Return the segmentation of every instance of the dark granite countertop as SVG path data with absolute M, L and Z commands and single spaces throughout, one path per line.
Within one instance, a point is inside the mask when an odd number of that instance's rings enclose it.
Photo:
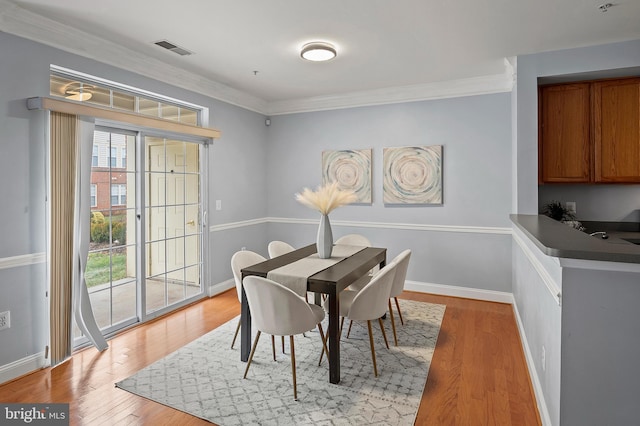
M 511 221 L 544 253 L 553 257 L 629 263 L 640 263 L 640 246 L 627 241 L 624 239 L 640 239 L 640 228 L 636 228 L 627 226 L 617 227 L 613 225 L 605 227 L 605 223 L 589 222 L 588 232 L 606 231 L 610 238 L 606 239 L 594 237 L 543 215 L 523 215 L 515 214 L 510 216 Z M 597 229 L 600 225 L 601 229 Z

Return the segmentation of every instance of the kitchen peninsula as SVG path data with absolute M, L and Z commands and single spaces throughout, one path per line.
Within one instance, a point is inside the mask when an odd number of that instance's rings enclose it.
M 516 312 L 520 323 L 533 381 L 552 424 L 570 425 L 637 424 L 637 385 L 640 381 L 640 256 L 640 246 L 628 241 L 634 239 L 635 232 L 610 232 L 607 240 L 580 231 L 542 215 L 511 215 L 514 242 L 513 251 L 513 288 Z

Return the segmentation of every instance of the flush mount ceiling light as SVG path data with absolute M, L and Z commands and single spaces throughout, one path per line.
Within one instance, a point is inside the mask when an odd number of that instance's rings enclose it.
M 301 53 L 301 58 L 311 61 L 327 61 L 332 59 L 336 57 L 337 55 L 336 51 L 333 45 L 325 42 L 313 42 L 305 44 L 302 48 Z

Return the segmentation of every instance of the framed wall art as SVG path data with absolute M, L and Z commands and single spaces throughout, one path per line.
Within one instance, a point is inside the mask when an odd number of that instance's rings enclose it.
M 322 171 L 323 175 L 322 180 L 323 184 L 337 181 L 340 189 L 355 191 L 358 200 L 354 203 L 365 204 L 370 204 L 372 201 L 372 182 L 371 171 L 372 149 L 365 149 L 363 150 L 327 150 L 322 152 Z
M 442 204 L 443 200 L 442 167 L 442 158 L 443 148 L 441 144 L 436 146 L 383 148 L 383 204 Z

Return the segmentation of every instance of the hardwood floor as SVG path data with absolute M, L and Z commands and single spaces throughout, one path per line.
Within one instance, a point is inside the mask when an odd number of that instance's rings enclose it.
M 511 305 L 409 292 L 404 292 L 401 298 L 443 304 L 447 307 L 415 425 L 540 425 L 540 421 L 513 312 Z M 41 403 L 51 402 L 70 403 L 70 425 L 211 425 L 202 420 L 115 388 L 114 384 L 238 315 L 239 309 L 235 288 L 222 294 L 187 307 L 177 312 L 127 331 L 110 340 L 108 350 L 102 353 L 90 348 L 77 352 L 68 362 L 54 368 L 44 369 L 0 386 L 0 401 L 7 403 Z

